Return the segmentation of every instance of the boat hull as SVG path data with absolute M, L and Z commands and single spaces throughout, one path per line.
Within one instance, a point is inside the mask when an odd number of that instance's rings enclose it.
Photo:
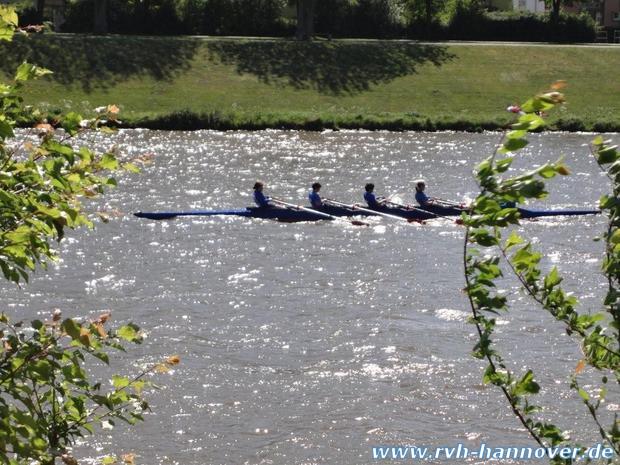
M 331 205 L 327 205 L 320 209 L 303 208 L 305 209 L 273 207 L 264 208 L 258 207 L 248 207 L 244 209 L 220 210 L 207 210 L 155 212 L 138 212 L 133 215 L 138 217 L 157 220 L 171 219 L 180 216 L 218 216 L 229 215 L 255 218 L 272 219 L 284 222 L 295 222 L 328 220 L 338 217 L 371 216 L 375 215 L 366 208 L 362 210 Z M 382 207 L 375 210 L 377 215 L 385 213 L 406 219 L 419 221 L 428 220 L 440 217 L 455 217 L 460 216 L 463 210 L 457 207 L 442 207 L 432 206 L 422 208 L 414 207 L 403 208 L 391 207 Z M 599 214 L 600 210 L 534 210 L 522 208 L 518 208 L 522 218 L 534 218 L 556 216 L 575 216 Z

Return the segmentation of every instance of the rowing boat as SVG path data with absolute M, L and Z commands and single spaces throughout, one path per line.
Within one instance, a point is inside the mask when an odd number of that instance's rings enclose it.
M 295 222 L 308 221 L 329 220 L 328 215 L 336 217 L 368 216 L 364 212 L 333 206 L 327 206 L 319 210 L 308 207 L 303 209 L 279 207 L 248 207 L 244 209 L 218 210 L 167 211 L 161 212 L 138 212 L 133 214 L 137 217 L 158 220 L 162 220 L 171 219 L 180 216 L 238 216 L 254 218 L 273 219 L 284 222 Z M 312 212 L 311 210 L 317 210 L 317 213 Z
M 237 216 L 253 218 L 272 219 L 284 222 L 296 222 L 326 220 L 331 220 L 328 216 L 339 217 L 366 216 L 374 216 L 365 207 L 363 212 L 354 207 L 349 208 L 333 205 L 325 205 L 319 209 L 308 208 L 300 209 L 292 207 L 285 208 L 281 207 L 248 207 L 244 209 L 218 210 L 169 211 L 157 212 L 138 212 L 133 214 L 137 217 L 156 220 L 164 220 L 182 216 Z M 427 206 L 425 207 L 383 207 L 376 209 L 378 215 L 384 213 L 412 220 L 427 220 L 445 216 L 460 216 L 464 210 L 457 207 Z M 555 216 L 575 216 L 599 214 L 600 210 L 537 210 L 517 208 L 522 218 L 533 218 Z M 316 209 L 316 213 L 310 211 Z
M 575 210 L 547 210 L 520 208 L 520 207 L 516 209 L 519 211 L 521 218 L 527 219 L 543 217 L 560 216 L 579 216 L 601 214 L 600 210 L 587 209 Z M 426 206 L 419 206 L 415 207 L 416 211 L 421 210 L 427 211 L 431 215 L 435 214 L 437 216 L 459 216 L 464 212 L 469 211 L 465 208 L 454 206 L 432 205 L 428 205 Z M 429 218 L 421 218 L 424 219 L 429 219 L 434 216 L 429 216 Z

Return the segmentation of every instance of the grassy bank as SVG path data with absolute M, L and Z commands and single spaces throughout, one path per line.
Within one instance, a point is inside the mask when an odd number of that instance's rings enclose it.
M 620 83 L 615 77 L 620 66 L 620 47 L 604 47 L 477 44 L 425 44 L 372 41 L 322 41 L 303 43 L 281 40 L 59 36 L 48 35 L 2 45 L 0 70 L 7 76 L 24 58 L 55 70 L 54 76 L 28 86 L 26 98 L 29 103 L 42 104 L 50 113 L 71 108 L 86 115 L 93 108 L 110 103 L 120 105 L 125 125 L 169 129 L 194 129 L 201 128 L 234 129 L 293 128 L 317 130 L 325 128 L 409 129 L 434 130 L 443 129 L 476 130 L 502 127 L 512 119 L 504 108 L 547 88 L 556 79 L 568 80 L 569 86 L 565 92 L 569 103 L 550 119 L 554 129 L 610 131 L 620 131 Z

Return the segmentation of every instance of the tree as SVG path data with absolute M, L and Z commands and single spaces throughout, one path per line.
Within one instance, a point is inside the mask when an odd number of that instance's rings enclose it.
M 108 32 L 108 23 L 107 19 L 108 9 L 108 0 L 94 0 L 94 25 L 93 32 L 97 34 L 104 34 Z
M 603 270 L 607 293 L 598 312 L 583 312 L 578 309 L 578 299 L 561 289 L 562 277 L 556 266 L 544 274 L 541 265 L 542 253 L 515 231 L 504 237 L 504 227 L 519 224 L 519 213 L 514 203 L 547 196 L 545 181 L 558 175 L 569 175 L 569 170 L 561 160 L 546 164 L 530 171 L 509 176 L 514 156 L 499 157 L 517 152 L 527 145 L 526 133 L 538 130 L 546 125 L 541 113 L 550 111 L 565 100 L 559 91 L 564 83 L 557 83 L 551 90 L 528 101 L 521 106 L 522 114 L 505 135 L 495 154 L 483 161 L 476 169 L 476 175 L 481 191 L 464 220 L 467 225 L 464 260 L 466 287 L 472 313 L 472 321 L 477 327 L 478 339 L 473 355 L 488 362 L 483 380 L 500 388 L 512 411 L 530 435 L 540 446 L 545 448 L 568 444 L 573 448 L 581 448 L 577 439 L 568 437 L 563 430 L 539 413 L 544 409 L 529 400 L 541 390 L 532 370 L 524 369 L 522 373 L 515 373 L 499 351 L 494 332 L 497 315 L 511 310 L 506 294 L 497 289 L 505 269 L 514 275 L 533 304 L 550 314 L 579 347 L 583 357 L 576 366 L 567 368 L 570 387 L 581 400 L 592 421 L 592 433 L 599 435 L 612 455 L 620 453 L 620 423 L 617 417 L 604 419 L 604 406 L 609 397 L 607 385 L 609 379 L 618 381 L 620 374 L 620 152 L 598 136 L 592 143 L 592 153 L 612 183 L 612 193 L 601 198 L 600 207 L 609 217 L 609 225 L 602 237 L 605 244 Z M 556 457 L 555 462 L 573 463 Z M 521 366 L 525 360 L 520 360 L 514 365 Z
M 54 310 L 46 321 L 35 320 L 27 324 L 19 320 L 14 322 L 6 313 L 0 313 L 0 462 L 15 465 L 30 464 L 53 465 L 58 457 L 69 465 L 77 463 L 69 451 L 76 438 L 94 432 L 94 425 L 112 428 L 116 418 L 132 424 L 142 419 L 141 412 L 148 408 L 142 393 L 149 384 L 146 379 L 152 371 L 164 371 L 180 361 L 175 355 L 132 377 L 113 376 L 111 389 L 101 380 L 96 380 L 97 363 L 108 364 L 111 350 L 124 350 L 123 343 L 141 343 L 141 330 L 131 323 L 115 329 L 108 328 L 109 313 L 93 319 L 62 319 L 62 311 Z M 75 112 L 64 115 L 52 123 L 41 122 L 33 126 L 39 142 L 15 132 L 16 125 L 40 120 L 41 115 L 23 104 L 20 91 L 27 82 L 51 72 L 24 62 L 18 68 L 11 84 L 0 84 L 0 270 L 5 279 L 17 283 L 27 282 L 31 272 L 57 257 L 50 244 L 63 238 L 66 230 L 93 224 L 82 210 L 81 200 L 96 196 L 117 182 L 106 173 L 122 168 L 136 172 L 136 167 L 130 163 L 121 164 L 112 152 L 97 154 L 85 146 L 77 148 L 73 136 L 85 130 L 107 131 L 102 122 L 116 119 L 118 108 L 112 105 L 101 109 L 96 117 L 86 121 Z M 0 5 L 0 40 L 11 40 L 18 24 L 15 10 Z
M 560 10 L 562 2 L 562 0 L 546 0 L 546 5 L 551 7 L 551 17 L 553 21 L 557 21 L 559 18 Z
M 427 36 L 431 33 L 433 26 L 438 20 L 438 13 L 440 13 L 445 6 L 445 2 L 440 0 L 409 0 L 406 6 L 412 21 L 418 24 L 422 23 L 426 29 Z
M 36 0 L 36 9 L 41 20 L 43 19 L 44 14 L 45 2 L 46 4 L 45 0 Z
M 422 19 L 428 24 L 432 23 L 436 18 L 437 14 L 445 4 L 445 2 L 438 0 L 411 0 L 407 3 L 407 7 L 412 17 Z
M 316 0 L 296 0 L 297 17 L 296 38 L 299 40 L 310 40 L 314 34 L 314 21 Z
M 562 5 L 571 5 L 579 0 L 545 0 L 546 6 L 551 8 L 551 17 L 552 21 L 557 22 L 559 18 Z

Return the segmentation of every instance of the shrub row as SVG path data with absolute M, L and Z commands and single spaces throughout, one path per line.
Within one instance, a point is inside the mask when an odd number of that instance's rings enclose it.
M 403 2 L 391 0 L 317 0 L 315 15 L 315 30 L 318 35 L 337 37 L 398 38 L 444 40 L 491 40 L 514 41 L 589 42 L 595 40 L 595 22 L 587 15 L 562 15 L 558 21 L 551 21 L 549 16 L 515 12 L 487 12 L 464 0 L 457 0 L 455 6 L 443 20 L 426 23 L 420 20 L 420 15 L 411 14 Z M 108 0 L 108 18 L 109 32 L 123 34 L 179 35 L 191 34 L 247 36 L 292 36 L 294 32 L 294 7 L 287 0 Z M 85 33 L 93 30 L 94 0 L 75 0 L 68 5 L 63 31 Z
M 452 131 L 475 132 L 505 130 L 513 121 L 507 116 L 496 120 L 452 118 L 448 116 L 436 118 L 425 118 L 402 114 L 339 115 L 327 113 L 313 114 L 289 112 L 253 114 L 234 112 L 196 112 L 189 110 L 181 110 L 167 114 L 133 118 L 124 118 L 120 127 L 129 128 L 143 128 L 161 130 L 199 130 L 203 129 L 224 130 L 253 130 L 276 129 L 312 131 L 358 129 L 400 131 Z M 608 132 L 620 132 L 620 121 L 602 121 L 594 122 L 571 119 L 559 119 L 552 123 L 544 130 L 573 132 L 586 131 L 601 133 Z M 37 122 L 33 120 L 20 123 L 24 128 Z M 54 121 L 57 115 L 53 112 L 48 115 L 48 121 Z

